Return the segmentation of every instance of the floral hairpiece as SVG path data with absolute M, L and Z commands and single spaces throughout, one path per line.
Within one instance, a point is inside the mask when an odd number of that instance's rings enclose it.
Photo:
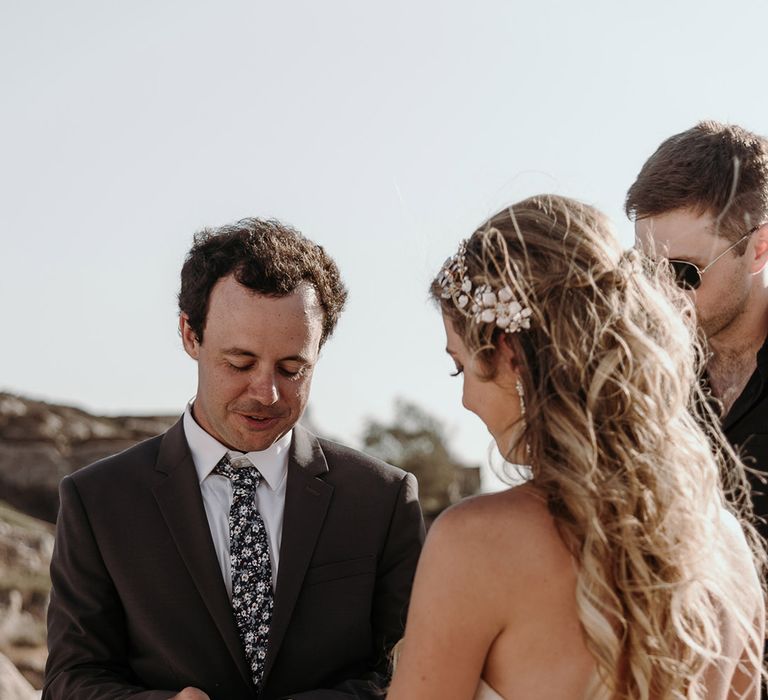
M 493 323 L 508 333 L 513 333 L 530 328 L 531 309 L 519 303 L 509 285 L 495 291 L 489 283 L 480 284 L 474 291 L 471 281 L 466 275 L 466 241 L 462 241 L 456 254 L 446 260 L 438 276 L 438 284 L 442 289 L 441 296 L 445 299 L 452 299 L 460 310 L 473 318 L 476 323 Z

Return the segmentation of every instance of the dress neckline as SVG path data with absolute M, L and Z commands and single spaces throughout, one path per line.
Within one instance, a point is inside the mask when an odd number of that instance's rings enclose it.
M 504 700 L 504 698 L 491 687 L 485 680 L 481 678 L 478 686 L 474 700 Z

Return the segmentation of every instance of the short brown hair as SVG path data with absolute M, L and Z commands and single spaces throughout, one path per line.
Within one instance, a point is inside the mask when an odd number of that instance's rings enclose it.
M 739 126 L 710 121 L 702 121 L 691 129 L 675 135 L 664 141 L 645 163 L 626 196 L 625 211 L 630 218 L 639 219 L 685 208 L 691 209 L 700 214 L 710 213 L 717 221 L 717 233 L 734 242 L 750 229 L 768 220 L 768 140 Z
M 232 274 L 238 283 L 265 296 L 280 297 L 293 293 L 302 282 L 307 282 L 314 288 L 324 313 L 321 346 L 333 332 L 347 297 L 347 290 L 342 281 L 337 265 L 322 247 L 309 240 L 293 228 L 279 221 L 248 218 L 214 229 L 206 228 L 195 234 L 193 246 L 187 255 L 181 273 L 181 288 L 178 298 L 180 312 L 188 316 L 190 326 L 197 336 L 198 341 L 202 342 L 210 294 L 217 280 Z

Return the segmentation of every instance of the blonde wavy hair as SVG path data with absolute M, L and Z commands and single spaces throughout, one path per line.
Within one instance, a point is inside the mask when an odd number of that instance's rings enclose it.
M 753 668 L 759 668 L 763 641 L 754 623 L 760 596 L 727 565 L 729 544 L 722 519 L 724 507 L 738 518 L 746 534 L 762 587 L 765 553 L 753 525 L 743 465 L 727 443 L 699 380 L 705 358 L 698 339 L 691 304 L 660 268 L 635 250 L 622 252 L 606 218 L 596 209 L 564 197 L 545 195 L 527 199 L 494 215 L 466 241 L 466 274 L 475 288 L 485 283 L 498 290 L 508 285 L 532 312 L 530 329 L 509 335 L 490 323 L 479 323 L 452 299 L 444 299 L 438 277 L 430 290 L 468 348 L 478 355 L 491 380 L 500 342 L 511 346 L 523 387 L 527 413 L 509 457 L 529 452 L 534 485 L 545 494 L 562 539 L 578 563 L 577 604 L 586 644 L 596 661 L 597 675 L 589 697 L 623 699 L 704 698 L 704 673 L 725 659 L 720 630 L 725 617 L 743 631 Z

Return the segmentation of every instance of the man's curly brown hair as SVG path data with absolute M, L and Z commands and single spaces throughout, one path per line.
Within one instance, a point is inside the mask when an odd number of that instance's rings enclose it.
M 235 223 L 216 228 L 206 228 L 195 234 L 193 246 L 187 255 L 181 273 L 181 289 L 178 296 L 179 311 L 188 316 L 190 326 L 197 336 L 198 341 L 202 342 L 211 290 L 218 280 L 231 274 L 237 282 L 257 293 L 273 297 L 281 297 L 293 293 L 302 282 L 308 282 L 315 290 L 323 313 L 323 327 L 320 343 L 321 347 L 333 332 L 347 297 L 347 291 L 335 262 L 322 247 L 309 240 L 293 228 L 276 220 L 245 218 Z

